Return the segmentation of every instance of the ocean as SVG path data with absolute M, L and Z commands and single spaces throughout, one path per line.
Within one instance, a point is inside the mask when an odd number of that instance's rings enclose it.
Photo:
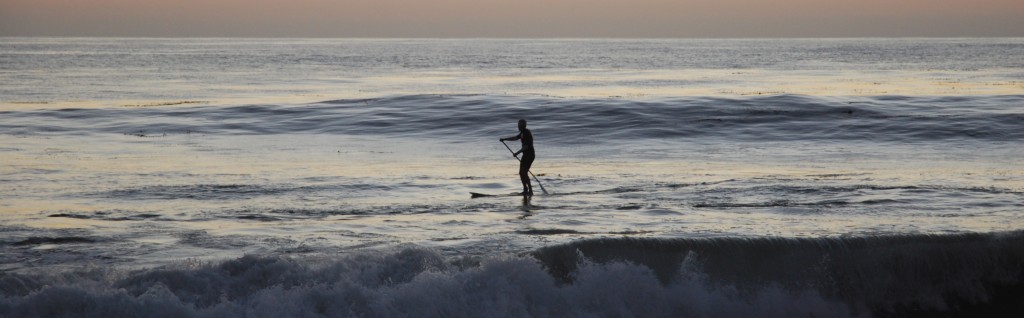
M 888 39 L 440 39 L 0 38 L 0 317 L 809 317 L 1020 316 L 1024 307 L 1024 38 Z M 515 135 L 518 119 L 526 119 L 536 141 L 534 197 L 519 196 L 518 162 L 498 139 Z M 497 195 L 471 199 L 471 191 Z

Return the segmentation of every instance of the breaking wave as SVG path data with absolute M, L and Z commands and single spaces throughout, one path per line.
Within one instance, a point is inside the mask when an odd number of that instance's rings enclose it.
M 1019 300 L 1024 293 L 1024 232 L 945 235 L 907 235 L 876 237 L 795 238 L 592 239 L 539 249 L 527 255 L 446 256 L 432 250 L 414 247 L 319 258 L 261 257 L 249 256 L 217 263 L 187 261 L 171 266 L 131 271 L 94 268 L 60 273 L 0 274 L 0 316 L 16 317 L 91 316 L 145 317 L 154 316 L 193 317 L 327 317 L 352 316 L 377 317 L 578 317 L 611 316 L 665 317 L 758 316 L 764 317 L 921 316 L 986 316 L 1022 312 L 1024 305 Z

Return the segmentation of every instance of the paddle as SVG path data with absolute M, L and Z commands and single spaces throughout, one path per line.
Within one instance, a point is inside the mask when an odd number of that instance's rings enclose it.
M 548 193 L 539 180 L 531 171 L 527 171 L 534 179 L 538 184 L 546 196 Z M 502 140 L 502 144 L 510 151 L 517 160 L 521 162 L 521 160 L 509 146 Z

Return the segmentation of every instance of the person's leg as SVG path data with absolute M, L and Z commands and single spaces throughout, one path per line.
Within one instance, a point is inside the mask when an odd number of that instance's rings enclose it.
M 529 188 L 530 182 L 528 173 L 529 169 L 525 160 L 522 160 L 520 163 L 519 175 L 523 186 L 523 193 L 526 194 L 529 192 Z
M 523 193 L 526 194 L 530 194 L 532 191 L 529 178 L 528 173 L 522 170 L 521 169 L 520 174 L 521 181 L 523 185 Z
M 521 163 L 519 172 L 521 180 L 523 184 L 524 193 L 528 194 L 532 194 L 532 186 L 529 174 L 530 169 L 534 160 L 534 156 L 523 156 Z

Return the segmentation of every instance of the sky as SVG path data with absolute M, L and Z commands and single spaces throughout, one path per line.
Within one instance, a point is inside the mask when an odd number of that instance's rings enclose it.
M 105 36 L 148 37 L 612 37 L 616 38 L 705 37 L 1024 37 L 1024 0 L 360 0 L 0 0 L 0 36 Z

